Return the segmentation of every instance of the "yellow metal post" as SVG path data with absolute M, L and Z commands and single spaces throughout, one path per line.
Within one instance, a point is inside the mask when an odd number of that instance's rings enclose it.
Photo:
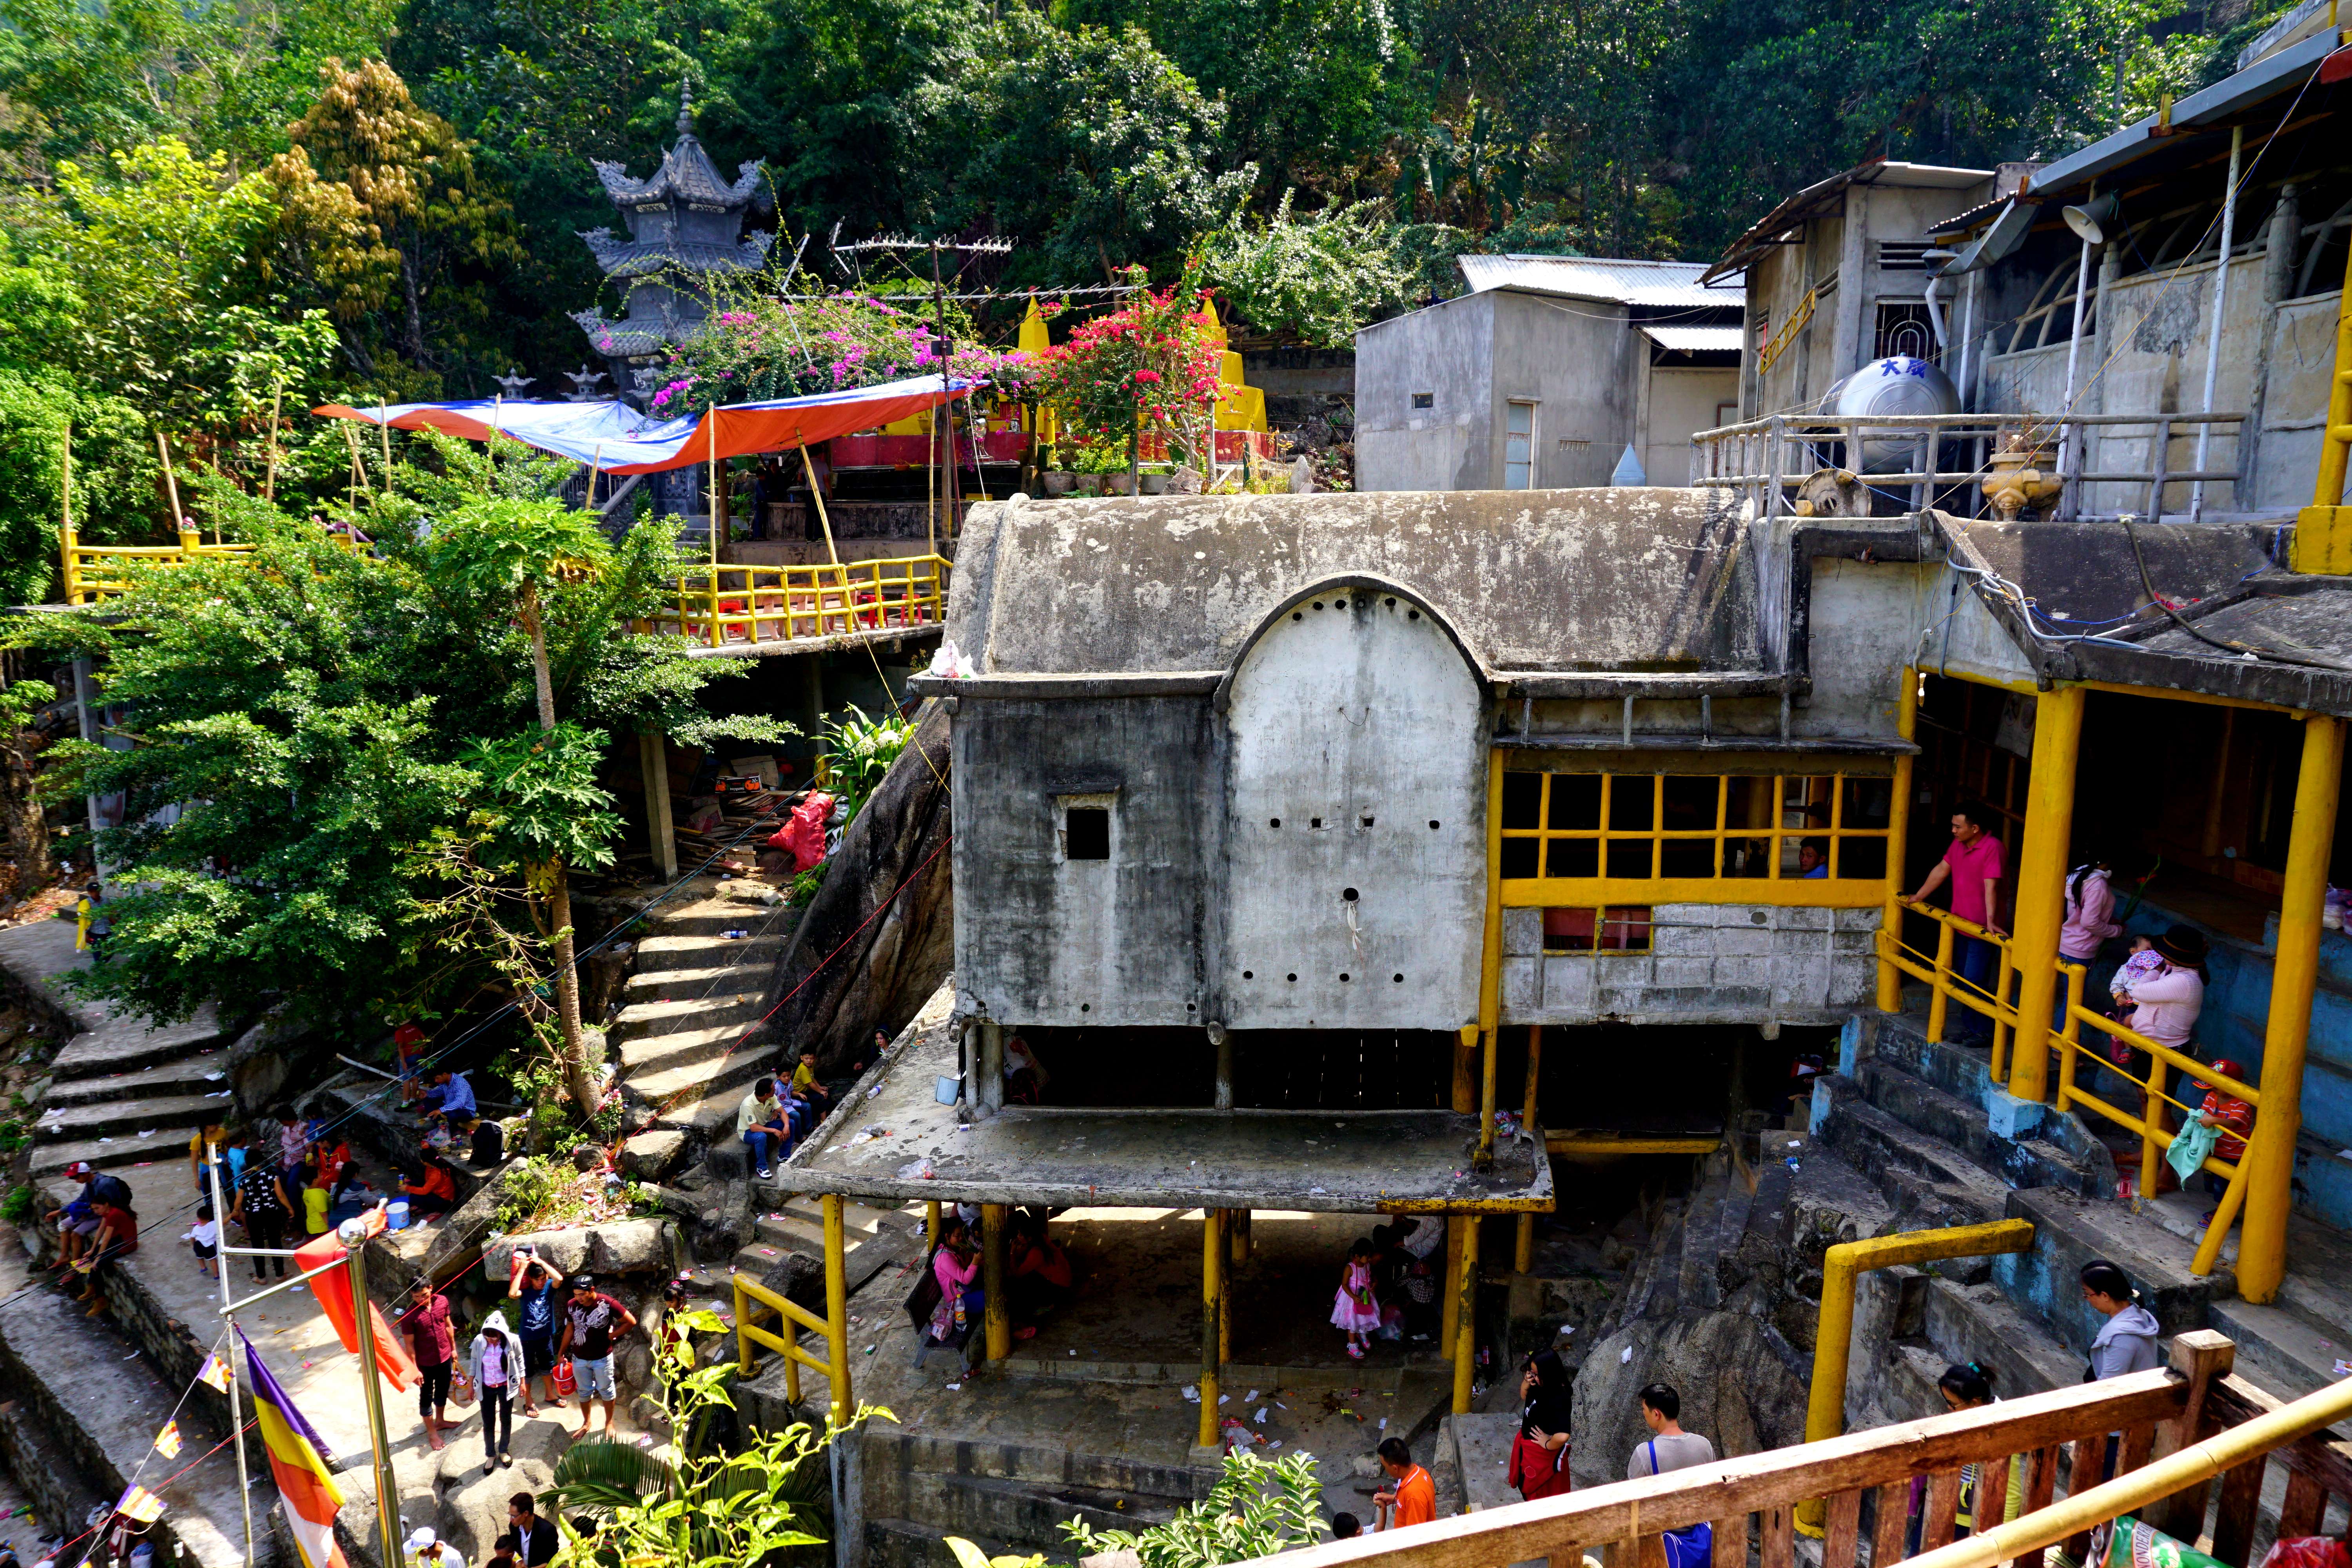
M 822 1197 L 824 1229 L 826 1304 L 826 1333 L 831 1386 L 830 1421 L 835 1431 L 846 1426 L 853 1409 L 846 1331 L 845 1245 L 843 1196 L 828 1193 Z
M 1461 1239 L 1457 1274 L 1453 1282 L 1456 1321 L 1454 1336 L 1453 1412 L 1460 1415 L 1470 1411 L 1475 1353 L 1475 1291 L 1476 1283 L 1479 1215 L 1472 1214 L 1459 1216 Z
M 1221 1368 L 1222 1262 L 1223 1241 L 1220 1210 L 1202 1209 L 1203 1246 L 1202 1365 L 1199 1382 L 1200 1411 L 1196 1446 L 1203 1447 L 1214 1447 L 1218 1440 L 1218 1384 Z
M 982 1205 L 983 1296 L 986 1353 L 989 1360 L 999 1361 L 1010 1357 L 1012 1332 L 1006 1292 L 1006 1205 L 999 1204 Z
M 2306 720 L 2287 858 L 2260 1080 L 2256 1122 L 2245 1159 L 2245 1214 L 2237 1264 L 2238 1291 L 2248 1302 L 2265 1303 L 2274 1297 L 2283 1278 L 2294 1151 L 2300 1127 L 2300 1097 L 2317 968 L 2323 908 L 2344 763 L 2344 721 L 2315 715 Z
M 941 1213 L 941 1205 L 937 1200 L 927 1203 L 925 1226 L 927 1247 L 935 1247 L 939 1240 Z
M 1538 1086 L 1542 1038 L 1542 1026 L 1530 1025 L 1528 1031 L 1528 1054 L 1522 1126 L 1531 1138 L 1538 1126 Z M 1535 1224 L 1535 1214 L 1523 1213 L 1517 1221 L 1514 1255 L 1515 1272 L 1525 1274 L 1531 1270 Z
M 1459 1315 L 1459 1292 L 1453 1287 L 1459 1277 L 1464 1218 L 1461 1215 L 1447 1215 L 1444 1221 L 1446 1227 L 1444 1279 L 1447 1286 L 1441 1298 L 1441 1319 L 1439 1342 L 1444 1353 L 1450 1356 L 1454 1350 Z
M 2063 922 L 2063 909 L 2085 693 L 2079 687 L 2061 687 L 2038 697 L 2023 838 L 2025 851 L 2018 872 L 2015 929 L 2009 951 L 2021 975 L 2010 1090 L 2021 1100 L 2043 1100 L 2047 1089 L 2047 1042 L 2057 991 L 2058 937 Z
M 1926 1038 L 1931 1043 L 1941 1042 L 1948 1010 L 1948 987 L 1954 939 L 1954 929 L 1948 921 L 1940 920 L 1937 922 L 1937 937 L 1933 970 L 1936 979 L 1931 990 Z
M 1895 944 L 1901 940 L 1903 906 L 1900 901 L 1906 872 L 1907 826 L 1913 790 L 1913 758 L 1906 753 L 1895 760 L 1886 848 L 1886 889 L 1881 926 Z M 1919 673 L 1908 665 L 1900 671 L 1901 685 L 1896 710 L 1897 736 L 1907 742 L 1914 738 Z M 1901 974 L 1891 960 L 1892 945 L 1882 944 L 1878 973 L 1876 1005 L 1883 1013 L 1901 1012 Z
M 1481 1164 L 1491 1164 L 1496 1134 L 1496 1119 L 1497 1109 L 1497 1028 L 1490 1024 L 1482 1030 L 1482 1058 L 1480 1072 L 1480 1127 L 1478 1158 Z
M 2291 565 L 2298 573 L 2336 574 L 2352 572 L 2352 507 L 2344 504 L 2348 461 L 2352 459 L 2352 255 L 2347 255 L 2345 284 L 2339 302 L 2335 350 L 2313 505 L 2300 511 L 2291 548 Z
M 1483 1043 L 1485 1054 L 1479 1095 L 1480 1124 L 1475 1159 L 1481 1167 L 1491 1163 L 1494 1140 L 1494 1114 L 1496 1107 L 1495 1033 L 1499 1022 L 1499 977 L 1502 944 L 1502 915 L 1500 877 L 1501 819 L 1504 774 L 1502 752 L 1490 750 L 1486 827 L 1486 895 L 1476 1032 L 1465 1026 L 1461 1033 L 1465 1048 Z M 1457 1057 L 1456 1110 L 1470 1109 L 1463 1101 L 1462 1062 Z
M 2032 1247 L 2035 1229 L 2029 1220 L 2009 1219 L 1983 1225 L 1897 1234 L 1830 1247 L 1824 1254 L 1823 1279 L 1804 1440 L 1814 1443 L 1842 1435 L 1857 1276 L 1862 1271 L 1899 1265 L 2027 1250 Z M 1798 1523 L 1811 1533 L 1819 1533 L 1825 1515 L 1825 1499 L 1799 1503 Z
M 1218 1360 L 1221 1366 L 1232 1361 L 1231 1338 L 1233 1301 L 1231 1255 L 1235 1228 L 1234 1210 L 1221 1210 L 1219 1214 L 1220 1233 L 1225 1243 L 1219 1250 L 1218 1312 Z

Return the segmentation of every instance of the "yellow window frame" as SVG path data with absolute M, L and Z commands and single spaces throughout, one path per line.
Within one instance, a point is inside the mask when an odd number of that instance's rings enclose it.
M 1540 777 L 1534 828 L 1515 828 L 1498 822 L 1496 879 L 1505 906 L 1602 907 L 1614 904 L 1732 903 L 1817 907 L 1877 907 L 1901 871 L 1890 827 L 1855 828 L 1843 822 L 1848 779 L 1886 779 L 1885 773 L 1835 767 L 1810 767 L 1791 757 L 1792 772 L 1745 769 L 1728 773 L 1634 772 L 1601 766 L 1580 769 L 1507 770 Z M 1665 827 L 1665 782 L 1668 776 L 1715 780 L 1714 826 L 1704 828 Z M 1559 777 L 1598 778 L 1601 785 L 1594 828 L 1551 828 L 1553 782 Z M 1827 826 L 1791 829 L 1785 826 L 1790 778 L 1828 778 L 1832 818 Z M 1771 778 L 1770 822 L 1759 827 L 1727 824 L 1733 777 Z M 1817 879 L 1783 873 L 1783 840 L 1824 839 L 1831 843 L 1830 875 Z M 1713 876 L 1660 877 L 1667 841 L 1712 843 Z M 1547 876 L 1553 842 L 1591 842 L 1598 876 Z M 1837 876 L 1849 841 L 1874 841 L 1883 846 L 1885 871 L 1865 879 Z M 1619 828 L 1611 825 L 1621 785 L 1648 788 L 1648 828 Z M 1723 869 L 1733 840 L 1766 842 L 1766 873 L 1761 876 L 1726 876 Z M 1609 874 L 1609 847 L 1616 844 L 1647 844 L 1650 876 Z M 1533 841 L 1538 876 L 1507 879 L 1501 875 L 1500 849 L 1512 843 Z

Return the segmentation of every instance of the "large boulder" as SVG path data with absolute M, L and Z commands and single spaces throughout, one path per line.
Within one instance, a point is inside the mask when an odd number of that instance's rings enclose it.
M 1642 1418 L 1638 1391 L 1651 1383 L 1665 1383 L 1680 1394 L 1682 1427 L 1710 1438 L 1722 1457 L 1755 1453 L 1803 1441 L 1808 1391 L 1789 1363 L 1787 1349 L 1764 1320 L 1742 1311 L 1685 1312 L 1666 1320 L 1636 1320 L 1591 1347 L 1575 1376 L 1571 1469 L 1580 1488 L 1622 1479 L 1633 1450 L 1652 1435 Z
M 775 1008 L 759 1036 L 761 1045 L 817 1051 L 820 1068 L 830 1075 L 865 1052 L 877 1032 L 894 1038 L 947 977 L 951 964 L 953 927 L 950 858 L 941 852 L 950 835 L 949 713 L 938 700 L 927 700 L 914 737 L 843 834 L 817 891 L 771 978 L 765 1004 Z

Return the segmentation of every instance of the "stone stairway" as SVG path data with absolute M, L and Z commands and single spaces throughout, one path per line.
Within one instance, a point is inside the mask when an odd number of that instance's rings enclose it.
M 623 1005 L 605 1028 L 608 1047 L 617 1051 L 623 1089 L 629 1101 L 652 1111 L 651 1132 L 687 1134 L 663 1141 L 675 1152 L 663 1163 L 673 1170 L 726 1130 L 748 1085 L 772 1068 L 769 1051 L 740 1048 L 744 1036 L 761 1016 L 764 993 L 799 912 L 787 905 L 759 902 L 761 884 L 751 879 L 697 878 L 678 900 L 647 913 L 621 994 Z
M 753 1223 L 753 1240 L 739 1250 L 732 1263 L 733 1270 L 760 1279 L 789 1254 L 821 1262 L 824 1258 L 824 1223 L 821 1199 L 814 1195 L 782 1193 L 766 1184 L 754 1184 L 752 1189 L 761 1206 Z M 850 1198 L 844 1203 L 845 1258 L 847 1290 L 856 1291 L 879 1269 L 922 1250 L 924 1220 L 919 1210 L 872 1206 Z
M 37 1180 L 58 1174 L 77 1160 L 104 1168 L 184 1158 L 187 1135 L 208 1121 L 231 1118 L 234 1107 L 223 1047 L 227 1041 L 225 1029 L 209 1004 L 185 1023 L 155 1028 L 105 1004 L 76 996 L 65 987 L 65 977 L 88 966 L 88 956 L 75 952 L 73 923 L 49 920 L 0 931 L 0 965 L 37 1005 L 74 1032 L 50 1062 L 50 1079 L 35 1127 L 29 1174 Z

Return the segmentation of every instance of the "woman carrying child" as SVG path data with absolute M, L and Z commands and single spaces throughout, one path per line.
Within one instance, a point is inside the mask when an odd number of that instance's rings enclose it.
M 1360 1237 L 1351 1244 L 1348 1261 L 1336 1296 L 1331 1319 L 1332 1325 L 1344 1331 L 1348 1335 L 1347 1354 L 1359 1361 L 1364 1358 L 1370 1335 L 1380 1328 L 1382 1317 L 1373 1286 L 1374 1243 L 1368 1237 Z

